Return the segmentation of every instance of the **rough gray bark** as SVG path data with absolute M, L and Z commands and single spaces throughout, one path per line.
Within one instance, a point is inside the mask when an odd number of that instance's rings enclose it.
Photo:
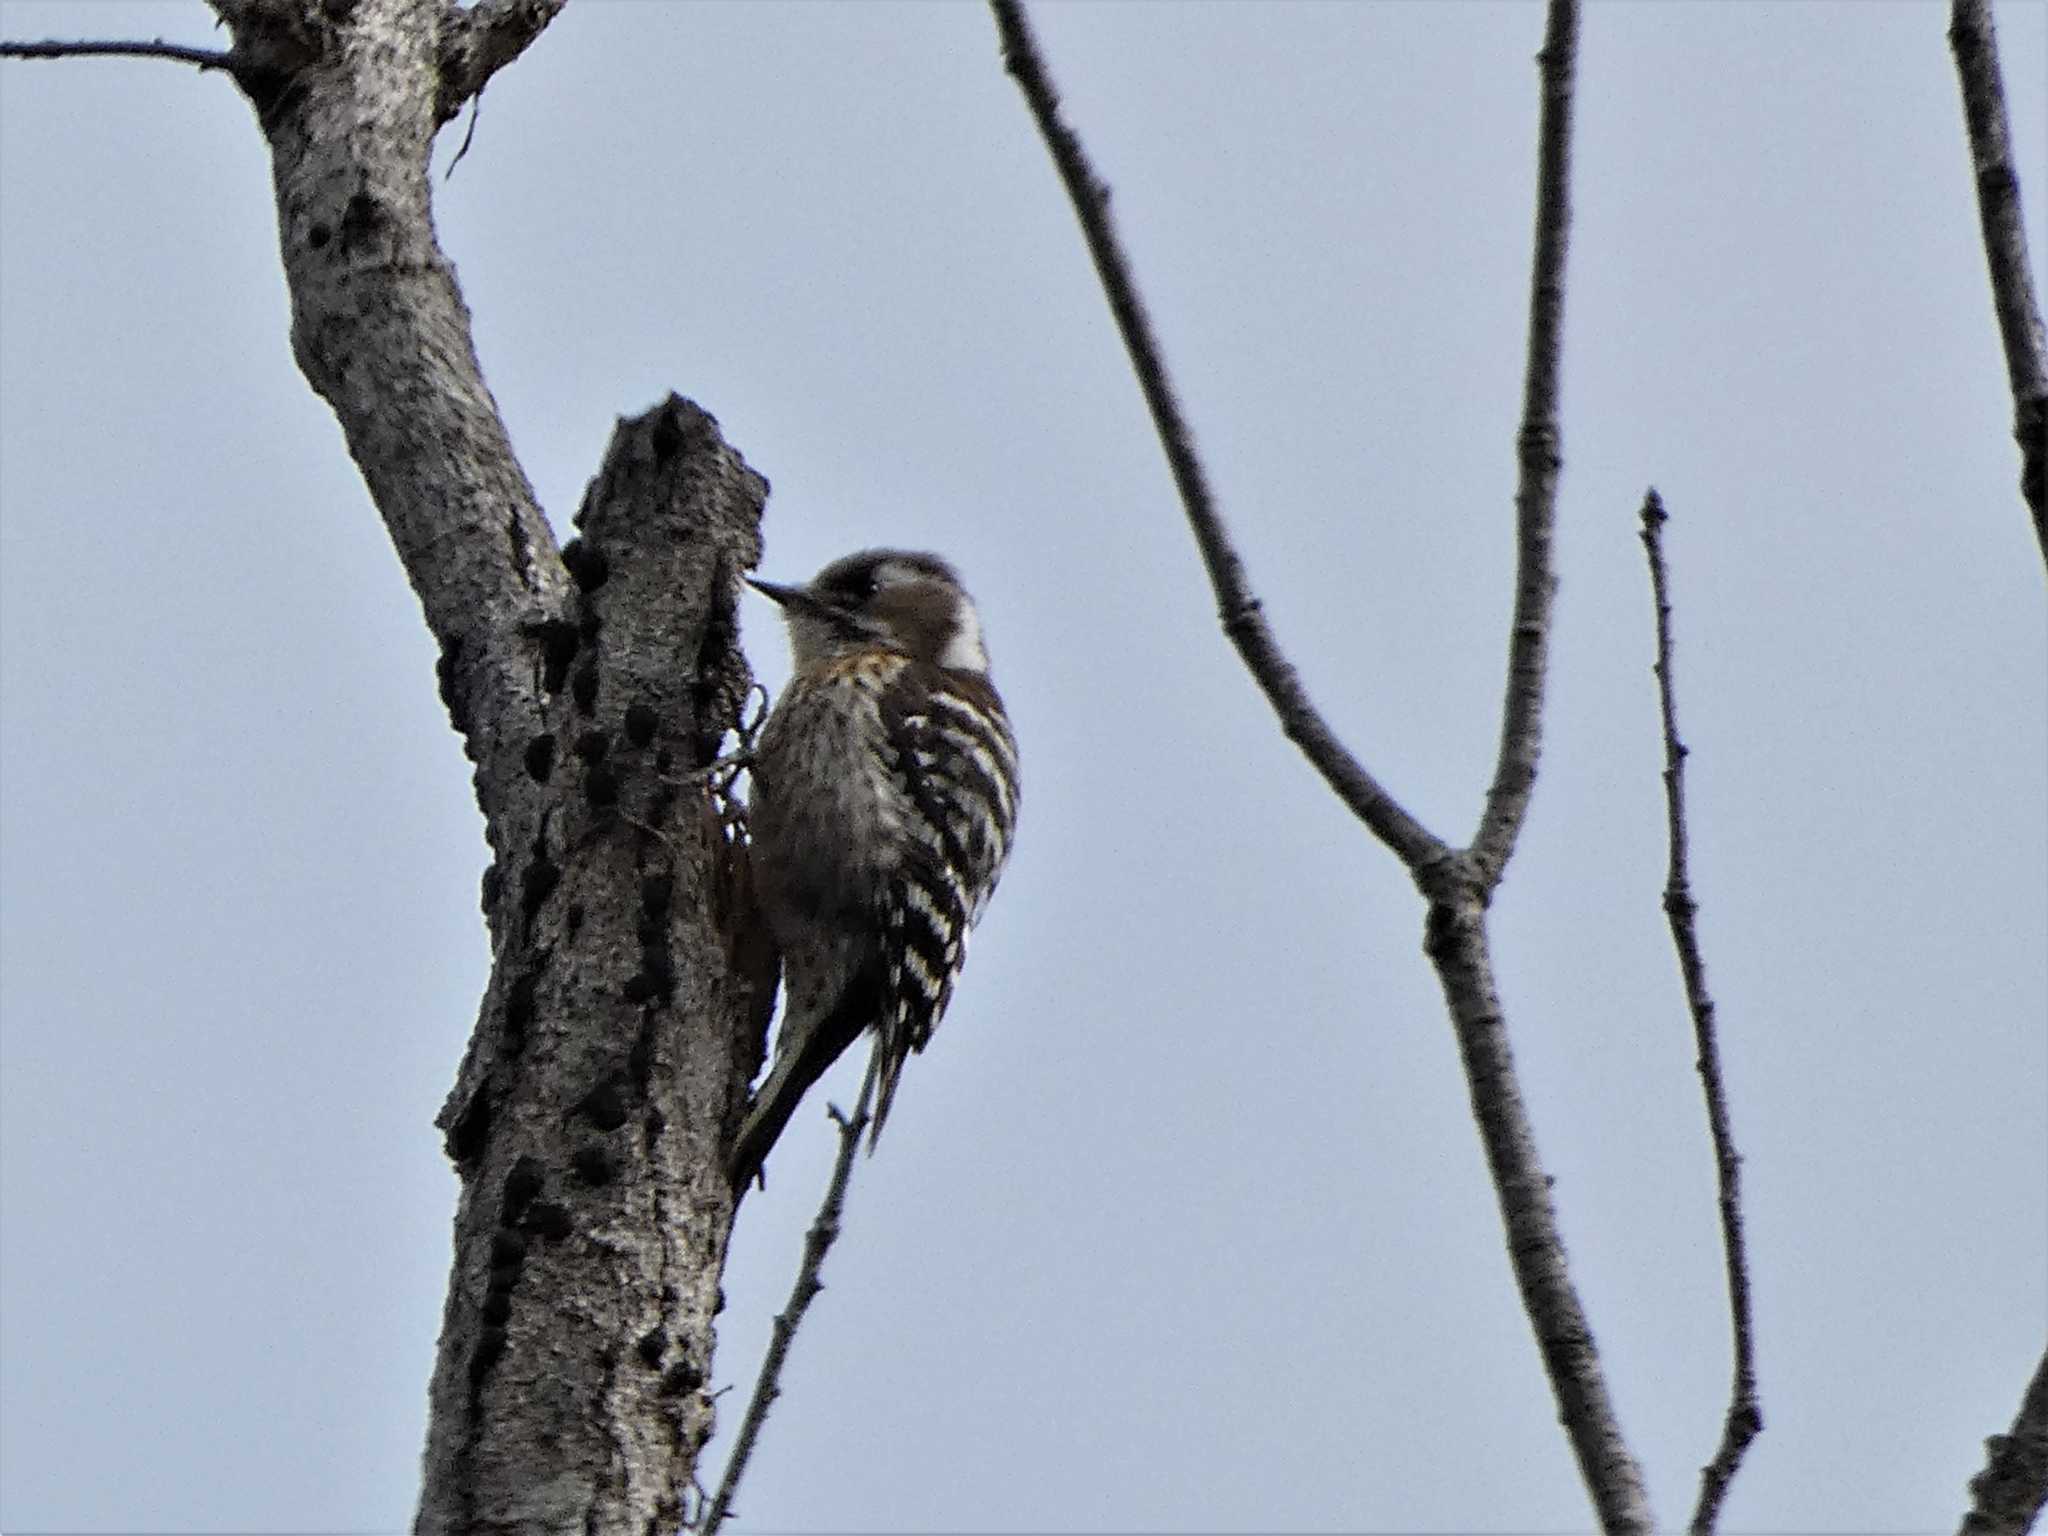
M 729 1140 L 760 1057 L 774 973 L 762 965 L 741 862 L 701 784 L 749 681 L 734 642 L 734 581 L 759 556 L 755 525 L 765 489 L 697 408 L 675 397 L 620 428 L 577 520 L 583 536 L 564 551 L 580 591 L 535 637 L 540 705 L 525 724 L 520 774 L 542 792 L 539 816 L 485 877 L 495 965 L 475 1036 L 441 1121 L 463 1182 L 452 1273 L 433 1383 L 419 1532 L 674 1530 L 714 1417 L 708 1388 L 722 1268 L 737 1199 L 723 1171 Z
M 578 516 L 581 539 L 558 551 L 478 368 L 463 300 L 434 236 L 428 163 L 434 134 L 544 27 L 560 0 L 215 0 L 235 39 L 224 66 L 252 99 L 270 145 L 295 357 L 337 417 L 440 645 L 442 693 L 470 760 L 493 860 L 483 882 L 494 967 L 467 1055 L 441 1121 L 462 1184 L 416 1529 L 422 1532 L 673 1531 L 713 1421 L 706 1385 L 735 1196 L 724 1175 L 725 1146 L 761 1056 L 774 964 L 757 940 L 743 864 L 702 778 L 751 683 L 734 626 L 738 578 L 757 561 L 765 483 L 724 443 L 711 417 L 676 396 L 620 427 Z
M 2048 1352 L 2044 1354 L 2028 1384 L 2010 1430 L 1986 1439 L 1987 1465 L 1969 1481 L 1972 1504 L 1959 1527 L 1958 1536 L 2023 1536 L 2033 1528 L 2048 1498 Z

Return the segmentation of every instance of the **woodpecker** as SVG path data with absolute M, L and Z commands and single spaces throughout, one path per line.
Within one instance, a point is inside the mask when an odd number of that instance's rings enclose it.
M 770 1075 L 749 1105 L 729 1164 L 736 1188 L 747 1187 L 807 1090 L 864 1031 L 873 1030 L 880 1068 L 869 1150 L 879 1138 L 909 1052 L 922 1050 L 944 1013 L 966 954 L 968 934 L 986 907 L 1010 849 L 1018 804 L 1018 751 L 1003 704 L 993 685 L 978 612 L 950 565 L 931 554 L 872 549 L 835 560 L 804 587 L 749 582 L 781 607 L 790 636 L 793 675 L 760 730 L 753 754 L 748 809 L 753 877 L 763 915 L 783 956 L 783 1014 Z

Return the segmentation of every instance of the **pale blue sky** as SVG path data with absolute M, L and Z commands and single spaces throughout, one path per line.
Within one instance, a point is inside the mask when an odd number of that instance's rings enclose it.
M 911 1068 L 740 1504 L 742 1529 L 1584 1530 L 1591 1521 L 1512 1284 L 1413 890 L 1283 742 L 1225 640 L 1072 221 L 978 6 L 576 5 L 486 94 L 474 145 L 438 202 L 492 385 L 544 505 L 564 525 L 617 417 L 675 388 L 702 402 L 772 484 L 765 571 L 786 580 L 873 542 L 942 550 L 975 586 L 1026 759 L 1020 844 L 940 1038 Z M 2005 1426 L 2048 1332 L 2048 644 L 1940 5 L 1594 4 L 1585 17 L 1565 365 L 1556 666 L 1543 778 L 1495 923 L 1505 1004 L 1580 1285 L 1662 1522 L 1681 1524 L 1724 1411 L 1727 1353 L 1709 1157 L 1680 990 L 1658 903 L 1664 860 L 1648 597 L 1634 515 L 1649 482 L 1669 504 L 1698 897 L 1747 1176 L 1766 1426 L 1727 1510 L 1730 1532 L 1952 1529 L 1985 1435 Z M 164 63 L 0 65 L 0 1528 L 391 1531 L 409 1526 L 455 1186 L 433 1129 L 486 974 L 480 823 L 432 682 L 433 649 L 331 416 L 292 367 L 263 141 L 231 86 Z M 1042 41 L 1106 178 L 1216 486 L 1279 633 L 1351 745 L 1440 834 L 1468 837 L 1489 772 L 1504 651 L 1541 9 L 1476 4 L 1049 6 Z M 716 1377 L 749 1382 L 831 1152 L 823 1113 L 801 1117 L 737 1236 Z M 2048 7 L 1998 8 L 2039 283 Z M 0 33 L 214 38 L 199 5 L 7 3 Z M 746 610 L 755 663 L 779 684 L 782 640 L 764 603 Z

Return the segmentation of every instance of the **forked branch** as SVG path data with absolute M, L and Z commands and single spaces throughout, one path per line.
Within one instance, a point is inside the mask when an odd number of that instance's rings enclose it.
M 1109 212 L 1108 195 L 1074 131 L 1062 120 L 1058 95 L 1019 0 L 991 0 L 1008 70 L 1017 81 L 1069 195 L 1160 439 L 1229 636 L 1283 725 L 1341 800 L 1401 858 L 1430 902 L 1426 948 L 1441 978 L 1502 1217 L 1515 1278 L 1585 1481 L 1606 1531 L 1650 1532 L 1653 1522 L 1639 1472 L 1620 1431 L 1584 1311 L 1571 1283 L 1544 1172 L 1516 1077 L 1486 940 L 1486 905 L 1513 848 L 1536 772 L 1552 589 L 1552 529 L 1559 456 L 1556 408 L 1568 200 L 1570 118 L 1578 20 L 1577 0 L 1553 0 L 1541 60 L 1544 91 L 1532 303 L 1518 501 L 1518 579 L 1500 757 L 1474 849 L 1455 851 L 1411 817 L 1334 736 L 1269 630 L 1211 493 Z
M 1652 488 L 1640 514 L 1655 607 L 1656 659 L 1653 668 L 1658 684 L 1664 748 L 1669 864 L 1663 902 L 1679 962 L 1697 1045 L 1697 1069 L 1701 1077 L 1715 1159 L 1733 1346 L 1733 1381 L 1721 1439 L 1713 1458 L 1703 1469 L 1700 1490 L 1690 1528 L 1694 1536 L 1710 1536 L 1746 1448 L 1763 1427 L 1754 1363 L 1752 1314 L 1740 1198 L 1740 1158 L 1735 1148 L 1721 1067 L 1714 1004 L 1707 988 L 1704 962 L 1697 935 L 1697 905 L 1690 889 L 1684 770 L 1688 752 L 1679 735 L 1676 712 L 1670 599 L 1661 532 L 1669 517 Z
M 439 77 L 435 110 L 437 122 L 446 123 L 477 95 L 497 72 L 517 59 L 559 12 L 565 0 L 479 0 L 468 7 L 445 0 L 439 19 Z M 264 48 L 219 50 L 155 41 L 46 40 L 33 42 L 0 42 L 0 57 L 31 59 L 117 57 L 162 59 L 228 73 L 250 86 L 275 63 L 258 59 Z M 214 0 L 214 8 L 225 22 L 242 33 L 302 36 L 308 30 L 291 5 L 268 5 L 265 0 Z

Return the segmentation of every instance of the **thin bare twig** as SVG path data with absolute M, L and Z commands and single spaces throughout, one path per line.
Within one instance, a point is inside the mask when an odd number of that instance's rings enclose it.
M 1992 294 L 2007 363 L 2015 411 L 2014 433 L 2022 453 L 2021 490 L 2031 512 L 2044 560 L 2048 562 L 2048 363 L 2044 357 L 2043 321 L 2033 286 L 1993 20 L 1989 0 L 1953 0 L 1949 38 L 1961 87 Z
M 1018 83 L 1073 204 L 1109 304 L 1129 354 L 1216 597 L 1222 626 L 1277 714 L 1285 734 L 1295 742 L 1341 800 L 1418 875 L 1447 864 L 1451 851 L 1398 804 L 1343 744 L 1314 705 L 1268 625 L 1216 505 L 1165 368 L 1163 356 L 1110 216 L 1109 190 L 1096 175 L 1076 134 L 1061 120 L 1059 99 L 1020 0 L 991 0 L 1007 70 Z
M 832 1110 L 842 1140 L 825 1197 L 806 1237 L 802 1262 L 787 1305 L 773 1320 L 770 1342 L 718 1490 L 699 1528 L 704 1536 L 715 1536 L 727 1515 L 770 1408 L 780 1394 L 780 1378 L 793 1337 L 807 1309 L 823 1287 L 819 1277 L 825 1257 L 840 1232 L 840 1221 L 858 1142 L 870 1118 L 870 1105 L 883 1055 L 878 1043 L 873 1053 L 851 1118 Z
M 1709 993 L 1696 926 L 1697 907 L 1690 886 L 1683 776 L 1688 750 L 1679 736 L 1676 712 L 1670 599 L 1661 532 L 1668 516 L 1655 489 L 1649 490 L 1640 513 L 1655 607 L 1656 659 L 1653 668 L 1658 683 L 1664 747 L 1669 865 L 1663 902 L 1678 957 L 1697 1044 L 1697 1066 L 1702 1082 L 1716 1165 L 1720 1216 L 1733 1339 L 1733 1382 L 1721 1439 L 1712 1460 L 1702 1469 L 1701 1486 L 1690 1527 L 1693 1536 L 1711 1536 L 1727 1492 L 1747 1448 L 1763 1427 L 1754 1363 L 1752 1313 L 1739 1189 L 1740 1157 L 1735 1148 L 1720 1062 L 1714 1004 Z
M 1987 1465 L 1969 1481 L 1973 1504 L 1959 1526 L 1958 1536 L 2026 1536 L 2048 1501 L 2048 1352 L 2044 1355 L 2025 1391 L 2021 1405 L 2007 1434 L 1987 1437 Z
M 80 41 L 0 42 L 0 57 L 28 59 L 50 59 L 74 57 L 130 57 L 166 59 L 191 65 L 203 71 L 217 69 L 235 74 L 239 62 L 231 52 L 171 44 L 158 39 L 147 41 Z
M 444 172 L 444 182 L 451 180 L 455 169 L 468 152 L 472 144 L 478 118 L 480 114 L 481 90 L 470 101 L 470 117 L 460 146 Z
M 1539 758 L 1548 644 L 1556 582 L 1554 571 L 1555 499 L 1562 454 L 1558 406 L 1565 272 L 1570 217 L 1569 182 L 1578 14 L 1576 4 L 1553 4 L 1539 61 L 1542 76 L 1537 203 L 1533 246 L 1522 424 L 1518 435 L 1517 572 L 1507 679 L 1496 771 L 1471 848 L 1488 889 L 1497 884 L 1513 851 L 1533 790 Z

